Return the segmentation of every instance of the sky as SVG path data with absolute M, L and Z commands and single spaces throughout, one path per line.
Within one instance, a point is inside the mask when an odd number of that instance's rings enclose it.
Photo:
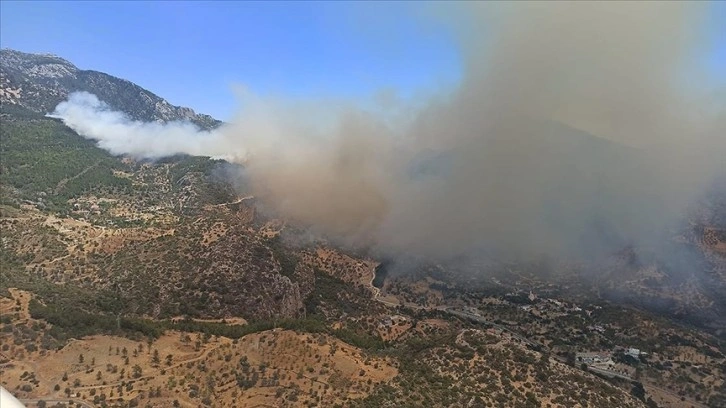
M 234 89 L 240 84 L 261 95 L 282 95 L 286 98 L 339 98 L 359 100 L 370 98 L 382 91 L 395 90 L 397 95 L 407 98 L 458 84 L 462 75 L 461 55 L 454 32 L 457 28 L 434 19 L 427 4 L 410 2 L 377 4 L 326 2 L 119 2 L 1 1 L 0 6 L 0 46 L 27 52 L 53 53 L 67 59 L 80 68 L 98 70 L 132 81 L 177 105 L 186 106 L 224 120 L 232 118 L 237 105 Z M 714 37 L 709 65 L 713 75 L 726 79 L 726 2 L 713 2 L 710 22 L 721 34 Z
M 359 3 L 257 2 L 32 2 L 1 1 L 0 46 L 27 52 L 52 53 L 67 59 L 80 68 L 97 70 L 130 80 L 178 105 L 187 106 L 224 120 L 231 117 L 236 106 L 233 88 L 242 84 L 258 94 L 284 95 L 288 98 L 367 98 L 379 91 L 395 89 L 399 95 L 406 96 L 458 82 L 460 74 L 459 54 L 449 29 L 430 20 L 428 24 L 406 3 L 386 3 L 384 15 Z
M 726 1 L 712 2 L 709 25 L 711 25 L 716 33 L 713 41 L 711 58 L 709 62 L 710 68 L 713 75 L 721 79 L 722 83 L 726 83 Z

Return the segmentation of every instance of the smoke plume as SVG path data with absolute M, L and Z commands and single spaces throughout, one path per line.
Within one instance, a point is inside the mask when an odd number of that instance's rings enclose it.
M 714 178 L 726 173 L 726 114 L 713 97 L 718 89 L 701 75 L 703 51 L 710 35 L 701 22 L 707 10 L 704 3 L 499 2 L 458 4 L 434 11 L 458 30 L 466 70 L 459 85 L 415 106 L 387 101 L 385 114 L 341 101 L 290 102 L 243 94 L 241 112 L 231 123 L 211 132 L 201 132 L 187 123 L 141 124 L 109 110 L 92 95 L 76 93 L 53 113 L 81 135 L 98 140 L 99 145 L 113 153 L 152 158 L 182 153 L 223 157 L 243 164 L 257 197 L 280 213 L 348 243 L 370 245 L 386 251 L 442 257 L 483 249 L 513 253 L 593 256 L 628 244 L 647 244 L 663 236 Z
M 68 100 L 59 104 L 53 113 L 48 116 L 62 119 L 66 125 L 85 137 L 97 140 L 100 147 L 115 155 L 128 155 L 139 158 L 154 159 L 181 154 L 214 156 L 224 151 L 218 131 L 204 132 L 194 125 L 188 122 L 159 123 L 155 122 L 146 123 L 132 120 L 122 112 L 112 111 L 106 103 L 99 100 L 96 96 L 86 92 L 77 92 L 70 94 Z

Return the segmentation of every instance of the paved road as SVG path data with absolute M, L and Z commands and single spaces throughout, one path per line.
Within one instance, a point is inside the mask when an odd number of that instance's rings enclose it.
M 482 316 L 462 311 L 456 310 L 450 307 L 443 306 L 436 309 L 441 310 L 450 314 L 476 321 L 482 323 L 490 325 L 500 330 L 507 332 L 515 338 L 533 347 L 545 348 L 545 346 L 539 343 L 529 339 L 518 333 L 502 325 L 498 324 L 486 319 Z
M 476 321 L 481 323 L 490 325 L 500 330 L 507 332 L 517 339 L 533 347 L 547 349 L 544 345 L 529 339 L 503 325 L 498 324 L 486 319 L 482 316 L 458 310 L 452 307 L 443 305 L 444 306 L 428 307 L 415 304 L 397 304 L 384 300 L 380 298 L 380 289 L 374 287 L 372 284 L 374 277 L 371 281 L 370 284 L 374 291 L 374 299 L 390 307 L 396 307 L 400 306 L 417 310 L 436 310 L 460 317 Z
M 633 378 L 627 375 L 622 374 L 607 370 L 591 366 L 588 366 L 588 371 L 606 376 L 618 378 L 630 381 L 634 380 L 633 379 Z

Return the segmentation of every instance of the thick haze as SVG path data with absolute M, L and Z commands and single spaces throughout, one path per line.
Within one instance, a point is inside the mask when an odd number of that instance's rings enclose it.
M 211 133 L 199 131 L 188 124 L 142 124 L 110 111 L 90 94 L 75 94 L 54 111 L 67 125 L 111 152 L 152 159 L 180 153 L 221 157 L 244 164 L 253 189 L 266 205 L 327 235 L 388 251 L 446 257 L 481 248 L 535 255 L 543 253 L 592 256 L 629 244 L 647 244 L 663 236 L 714 178 L 726 173 L 726 120 L 724 94 L 702 74 L 702 59 L 711 34 L 700 24 L 707 10 L 703 3 L 595 3 L 516 2 L 438 5 L 429 10 L 457 28 L 465 61 L 465 75 L 458 88 L 410 106 L 384 94 L 375 108 L 337 101 L 296 102 L 258 97 L 241 91 L 241 112 L 233 122 Z

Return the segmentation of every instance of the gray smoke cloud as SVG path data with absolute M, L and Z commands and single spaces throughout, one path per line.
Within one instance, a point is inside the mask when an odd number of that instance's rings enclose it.
M 460 85 L 414 107 L 387 97 L 383 109 L 365 109 L 353 102 L 329 101 L 292 102 L 259 97 L 242 91 L 242 109 L 233 122 L 212 132 L 201 132 L 187 123 L 149 124 L 136 122 L 109 110 L 90 94 L 75 94 L 53 112 L 81 135 L 94 139 L 111 153 L 153 158 L 182 153 L 220 157 L 243 164 L 255 194 L 281 214 L 348 243 L 370 245 L 385 251 L 444 257 L 484 248 L 514 253 L 592 256 L 625 244 L 646 243 L 663 236 L 715 177 L 726 174 L 726 114 L 715 85 L 701 78 L 700 53 L 710 34 L 700 22 L 707 11 L 703 3 L 488 2 L 433 6 L 430 11 L 457 28 L 466 69 Z

